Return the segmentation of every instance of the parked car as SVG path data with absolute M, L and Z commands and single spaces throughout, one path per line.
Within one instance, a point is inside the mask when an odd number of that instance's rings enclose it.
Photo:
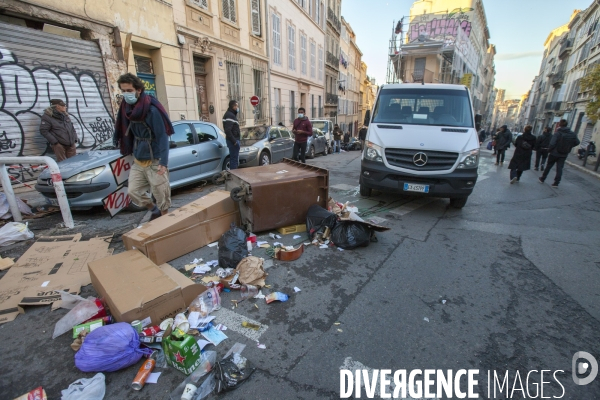
M 324 155 L 328 155 L 328 143 L 325 134 L 319 129 L 313 128 L 313 135 L 308 139 L 307 146 L 307 158 L 315 158 L 317 153 Z
M 342 143 L 342 149 L 346 151 L 361 150 L 362 150 L 362 146 L 360 141 L 356 138 L 352 137 L 348 143 Z
M 324 133 L 327 141 L 328 149 L 329 154 L 333 153 L 333 148 L 332 133 L 334 124 L 333 120 L 325 119 L 311 119 L 310 121 L 313 127 L 314 128 L 318 129 Z
M 174 129 L 174 134 L 170 136 L 169 165 L 169 175 L 171 188 L 177 188 L 211 178 L 221 171 L 229 168 L 229 151 L 226 144 L 225 134 L 214 124 L 200 121 L 178 121 L 173 123 Z M 58 163 L 71 209 L 88 209 L 94 206 L 103 206 L 102 200 L 117 189 L 117 185 L 109 164 L 121 157 L 119 150 L 114 147 L 111 139 L 88 151 Z M 59 205 L 52 185 L 49 171 L 45 170 L 39 177 L 35 187 L 47 200 L 50 204 Z
M 274 125 L 270 126 L 261 126 L 242 128 L 240 130 L 241 137 L 240 142 L 239 167 L 261 166 L 279 162 L 284 158 L 292 158 L 294 141 L 293 136 L 286 127 L 278 126 Z

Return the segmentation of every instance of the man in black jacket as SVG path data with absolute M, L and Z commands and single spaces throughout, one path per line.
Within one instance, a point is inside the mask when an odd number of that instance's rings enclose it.
M 50 144 L 55 154 L 57 163 L 76 155 L 77 134 L 73 124 L 71 121 L 67 112 L 67 106 L 62 99 L 50 99 L 51 106 L 47 108 L 41 118 L 40 133 Z
M 580 142 L 576 134 L 567 127 L 568 122 L 562 118 L 559 122 L 559 128 L 550 141 L 549 150 L 548 164 L 543 174 L 539 179 L 540 183 L 544 183 L 544 182 L 555 163 L 557 165 L 557 169 L 554 181 L 552 185 L 553 188 L 557 188 L 561 180 L 563 168 L 567 157 L 573 147 L 578 146 Z
M 240 129 L 237 117 L 239 106 L 237 100 L 231 100 L 229 103 L 229 107 L 223 117 L 223 126 L 226 136 L 226 140 L 230 155 L 230 170 L 237 169 L 239 161 L 240 141 Z
M 538 172 L 540 165 L 541 160 L 541 170 L 544 171 L 546 162 L 548 155 L 548 151 L 550 143 L 552 136 L 550 127 L 546 127 L 541 135 L 537 137 L 535 148 L 536 153 L 535 166 L 534 170 Z
M 358 137 L 360 141 L 361 145 L 361 150 L 364 150 L 365 148 L 366 134 L 367 136 L 368 129 L 367 127 L 363 125 L 361 129 L 359 131 Z
M 503 125 L 497 135 L 496 141 L 496 145 L 497 157 L 495 165 L 503 165 L 505 158 L 505 151 L 509 148 L 512 141 L 512 133 L 508 129 L 507 125 Z

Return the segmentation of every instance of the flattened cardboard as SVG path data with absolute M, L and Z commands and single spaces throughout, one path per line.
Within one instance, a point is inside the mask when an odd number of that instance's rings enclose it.
M 180 208 L 129 232 L 125 233 L 122 238 L 126 249 L 131 250 L 135 249 L 140 251 L 156 264 L 159 265 L 177 258 L 218 240 L 230 227 L 231 223 L 239 224 L 240 220 L 238 205 L 230 198 L 230 193 L 226 191 L 215 191 Z
M 106 257 L 112 254 L 112 249 L 108 249 L 111 237 L 94 238 L 87 241 L 81 241 L 81 233 L 73 236 L 41 237 L 25 252 L 0 281 L 0 324 L 14 320 L 19 313 L 23 313 L 22 305 L 52 305 L 56 309 L 60 304 L 61 297 L 57 290 L 63 290 L 75 294 L 80 293 L 80 287 L 91 283 L 88 271 L 88 262 Z
M 143 320 L 149 317 L 152 325 L 159 325 L 164 319 L 173 317 L 178 313 L 183 312 L 191 300 L 207 289 L 201 285 L 197 285 L 169 265 L 159 267 L 139 251 L 132 250 L 89 263 L 89 271 L 92 283 L 99 296 L 104 298 L 116 321 L 130 323 L 135 320 Z

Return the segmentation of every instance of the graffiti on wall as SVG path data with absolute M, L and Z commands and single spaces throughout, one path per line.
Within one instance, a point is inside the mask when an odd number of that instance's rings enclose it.
M 32 61 L 28 62 L 20 61 L 12 51 L 0 45 L 0 156 L 34 156 L 45 155 L 48 150 L 48 144 L 39 132 L 41 117 L 48 106 L 50 99 L 61 98 L 67 103 L 69 116 L 76 130 L 79 141 L 78 148 L 88 149 L 112 137 L 114 130 L 114 118 L 105 103 L 103 93 L 107 91 L 106 78 L 97 73 L 81 70 L 76 67 L 67 65 L 61 66 L 45 65 Z
M 446 46 L 453 45 L 460 28 L 464 31 L 467 37 L 470 37 L 472 25 L 469 14 L 474 10 L 471 8 L 460 8 L 443 15 L 437 14 L 425 14 L 417 16 L 410 23 L 408 34 L 408 40 L 410 43 L 421 40 L 425 40 L 444 41 Z

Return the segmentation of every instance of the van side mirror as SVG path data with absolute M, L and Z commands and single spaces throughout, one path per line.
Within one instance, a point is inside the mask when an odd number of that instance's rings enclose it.
M 482 121 L 482 115 L 480 114 L 476 114 L 475 117 L 475 121 L 476 125 L 480 125 Z

